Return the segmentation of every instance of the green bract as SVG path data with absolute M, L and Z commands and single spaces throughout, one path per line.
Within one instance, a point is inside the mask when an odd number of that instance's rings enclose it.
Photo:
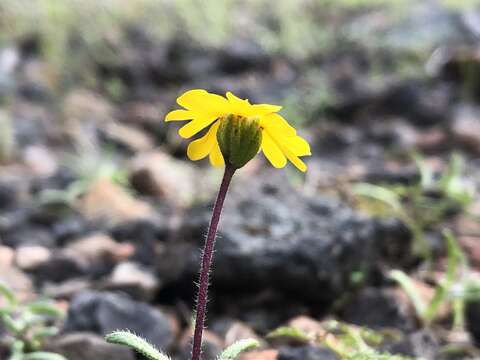
M 217 134 L 217 140 L 226 163 L 232 165 L 236 168 L 241 168 L 259 152 L 262 141 L 262 133 L 258 117 L 246 117 L 230 114 L 221 118 L 219 128 Z

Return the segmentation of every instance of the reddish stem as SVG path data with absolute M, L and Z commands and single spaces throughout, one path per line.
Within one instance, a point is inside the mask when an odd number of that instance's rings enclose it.
M 196 309 L 196 317 L 191 360 L 200 360 L 201 354 L 202 336 L 204 325 L 206 311 L 206 307 L 208 295 L 209 277 L 213 256 L 217 230 L 224 202 L 230 183 L 236 169 L 232 166 L 226 165 L 224 174 L 215 203 L 203 251 L 199 282 L 199 286 Z

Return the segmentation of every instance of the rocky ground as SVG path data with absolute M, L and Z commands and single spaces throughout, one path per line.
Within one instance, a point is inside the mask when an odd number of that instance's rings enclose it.
M 468 261 L 459 279 L 474 282 L 480 269 L 480 199 L 475 191 L 480 184 L 480 108 L 478 104 L 478 22 L 473 11 L 465 18 L 446 11 L 435 15 L 450 24 L 448 35 L 432 40 L 436 50 L 425 62 L 419 61 L 421 71 L 405 77 L 392 62 L 396 56 L 411 56 L 412 48 L 372 50 L 360 44 L 339 47 L 301 59 L 269 52 L 248 39 L 233 41 L 220 48 L 208 49 L 181 37 L 157 43 L 138 29 L 133 29 L 114 66 L 97 61 L 93 66 L 98 86 L 79 85 L 62 87 L 53 65 L 43 59 L 34 37 L 22 39 L 0 50 L 0 93 L 3 99 L 0 128 L 0 281 L 11 289 L 22 304 L 42 297 L 51 299 L 67 316 L 58 323 L 61 332 L 41 345 L 72 360 L 136 359 L 129 349 L 104 343 L 102 336 L 116 329 L 131 329 L 178 359 L 188 359 L 193 305 L 200 252 L 221 172 L 205 164 L 186 161 L 185 144 L 176 134 L 177 127 L 163 123 L 163 115 L 175 106 L 174 99 L 185 89 L 200 87 L 220 93 L 230 90 L 255 102 L 287 102 L 285 115 L 311 143 L 313 156 L 307 160 L 309 170 L 304 178 L 292 168 L 273 170 L 260 155 L 237 174 L 228 197 L 217 244 L 204 357 L 212 360 L 225 346 L 245 337 L 260 339 L 263 348 L 248 353 L 241 359 L 323 360 L 340 358 L 324 344 L 331 319 L 376 331 L 385 339 L 374 348 L 424 359 L 480 359 L 479 298 L 461 293 L 465 326 L 454 326 L 453 286 L 434 319 L 427 323 L 417 312 L 402 288 L 388 276 L 391 269 L 402 269 L 414 279 L 415 288 L 425 302 L 433 300 L 436 285 L 444 283 L 449 262 L 441 230 L 451 228 Z M 375 211 L 354 193 L 355 185 L 363 182 L 404 190 L 403 212 Z M 437 178 L 450 171 L 455 180 L 447 190 L 418 185 L 427 168 Z M 309 335 L 307 340 L 292 336 L 265 336 L 280 326 L 289 326 Z M 418 227 L 430 250 L 430 260 L 414 251 Z M 436 20 L 426 21 L 419 25 L 412 20 L 417 31 L 436 32 Z M 466 165 L 456 173 L 448 164 L 454 152 Z M 472 196 L 467 203 L 453 199 L 462 189 Z M 416 166 L 411 152 L 422 155 L 424 168 Z M 122 93 L 108 88 L 113 78 L 121 84 Z M 1 358 L 6 358 L 11 350 L 6 342 L 0 349 Z M 422 201 L 429 200 L 426 208 L 410 192 L 420 190 Z M 314 91 L 326 85 L 328 99 Z M 380 82 L 372 72 L 383 74 Z M 323 73 L 320 84 L 314 76 Z

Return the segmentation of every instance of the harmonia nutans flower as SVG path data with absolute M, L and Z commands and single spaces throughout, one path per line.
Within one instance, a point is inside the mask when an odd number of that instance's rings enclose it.
M 170 111 L 166 116 L 165 121 L 190 121 L 179 129 L 179 136 L 188 139 L 195 135 L 203 129 L 208 128 L 206 134 L 190 143 L 187 149 L 187 156 L 192 160 L 199 160 L 208 156 L 212 165 L 221 166 L 226 163 L 238 168 L 242 167 L 261 150 L 275 168 L 283 168 L 287 163 L 287 159 L 300 170 L 306 172 L 307 166 L 299 157 L 311 155 L 310 146 L 282 116 L 278 114 L 282 107 L 268 104 L 252 104 L 247 100 L 240 99 L 229 91 L 225 97 L 199 89 L 194 89 L 186 92 L 177 98 L 177 103 L 185 109 Z

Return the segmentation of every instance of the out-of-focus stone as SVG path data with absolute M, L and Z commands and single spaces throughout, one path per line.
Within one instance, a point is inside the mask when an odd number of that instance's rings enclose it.
M 160 110 L 158 105 L 139 101 L 135 102 L 126 103 L 124 111 L 120 115 L 123 121 L 127 123 L 136 124 L 145 126 L 157 124 L 161 118 L 163 114 Z
M 476 108 L 467 107 L 465 106 L 458 109 L 455 117 L 452 123 L 451 128 L 452 133 L 455 138 L 463 145 L 476 152 L 476 153 L 480 153 L 480 109 Z
M 0 245 L 0 269 L 3 269 L 11 267 L 13 263 L 15 256 L 15 252 L 11 247 Z
M 4 284 L 8 288 L 13 291 L 15 295 L 19 301 L 24 301 L 33 300 L 35 292 L 33 284 L 29 277 L 24 273 L 18 269 L 14 267 L 9 267 L 0 270 L 0 283 Z M 0 308 L 2 304 L 3 298 L 0 298 Z
M 289 326 L 297 329 L 313 338 L 319 338 L 325 335 L 326 332 L 321 322 L 307 316 L 299 316 L 289 321 Z
M 323 348 L 311 345 L 306 345 L 299 347 L 282 347 L 279 351 L 277 360 L 340 360 L 334 352 L 326 348 Z
M 50 282 L 62 282 L 70 279 L 87 275 L 91 270 L 89 264 L 82 258 L 68 249 L 52 253 L 46 262 L 39 263 L 32 274 L 35 278 L 35 279 L 41 283 Z
M 145 303 L 134 301 L 124 294 L 88 291 L 79 294 L 72 299 L 70 305 L 66 322 L 64 328 L 65 332 L 89 331 L 104 335 L 119 329 L 128 329 L 135 333 L 140 334 L 154 345 L 166 352 L 173 343 L 175 337 L 174 328 L 169 318 L 161 311 Z
M 156 291 L 159 287 L 159 282 L 156 276 L 138 264 L 133 262 L 124 262 L 117 265 L 114 269 L 105 286 L 107 290 L 120 290 L 129 294 L 135 299 L 147 301 L 151 300 L 154 296 Z
M 129 151 L 136 152 L 151 150 L 154 146 L 154 143 L 152 139 L 147 133 L 140 130 L 132 126 L 122 124 L 115 122 L 111 122 L 102 127 L 106 137 L 110 140 L 122 146 L 127 148 Z
M 26 271 L 30 271 L 35 269 L 42 264 L 46 262 L 50 259 L 51 255 L 51 251 L 47 248 L 40 246 L 22 246 L 17 249 L 15 257 L 15 262 L 17 266 L 21 269 Z
M 23 154 L 23 159 L 27 166 L 32 170 L 34 174 L 45 177 L 52 176 L 57 172 L 58 168 L 58 162 L 54 154 L 47 148 L 43 146 L 37 145 L 32 145 L 24 149 Z
M 238 360 L 277 360 L 278 356 L 278 350 L 270 349 L 271 350 L 253 351 L 247 352 L 243 354 L 241 354 L 238 358 Z
M 57 353 L 64 356 L 70 360 L 114 360 L 135 360 L 135 356 L 132 350 L 127 347 L 108 343 L 100 336 L 90 333 L 79 332 L 61 336 L 55 339 L 47 346 L 47 350 Z
M 134 198 L 126 192 L 119 186 L 107 180 L 99 180 L 91 186 L 87 192 L 80 201 L 79 206 L 80 210 L 87 219 L 96 219 L 103 218 L 115 224 L 131 220 L 146 219 L 151 218 L 154 213 L 153 209 L 146 203 Z
M 344 321 L 357 325 L 372 328 L 397 328 L 407 330 L 413 330 L 415 325 L 415 320 L 411 306 L 411 302 L 407 300 L 400 289 L 393 288 L 379 289 L 371 287 L 363 289 L 353 297 L 352 301 L 346 305 L 341 315 Z M 424 284 L 419 282 L 415 282 L 416 286 L 422 294 L 425 293 L 425 298 L 433 296 L 429 293 L 430 288 L 424 290 Z
M 111 120 L 113 111 L 112 105 L 102 97 L 99 95 L 83 89 L 77 89 L 70 92 L 66 97 L 64 101 L 64 113 L 67 119 L 73 119 L 81 121 L 86 121 L 88 122 L 93 121 L 100 123 Z
M 68 244 L 66 248 L 91 263 L 98 263 L 104 261 L 114 261 L 123 260 L 133 255 L 134 249 L 132 245 L 127 243 L 125 244 L 118 243 L 106 234 L 96 233 L 80 239 Z
M 156 151 L 156 152 L 143 153 L 133 159 L 130 165 L 131 182 L 135 189 L 142 194 L 154 196 L 158 197 L 182 206 L 191 204 L 193 198 L 199 191 L 196 180 L 197 178 L 193 168 L 186 163 L 172 158 L 164 153 Z
M 75 278 L 73 279 L 69 279 L 63 282 L 59 283 L 51 283 L 53 282 L 46 283 L 42 290 L 45 295 L 50 298 L 70 299 L 74 296 L 83 291 L 89 290 L 92 284 L 88 279 Z
M 236 321 L 230 327 L 227 331 L 225 335 L 225 347 L 229 346 L 236 342 L 240 340 L 247 339 L 254 339 L 261 340 L 252 328 L 242 322 Z

